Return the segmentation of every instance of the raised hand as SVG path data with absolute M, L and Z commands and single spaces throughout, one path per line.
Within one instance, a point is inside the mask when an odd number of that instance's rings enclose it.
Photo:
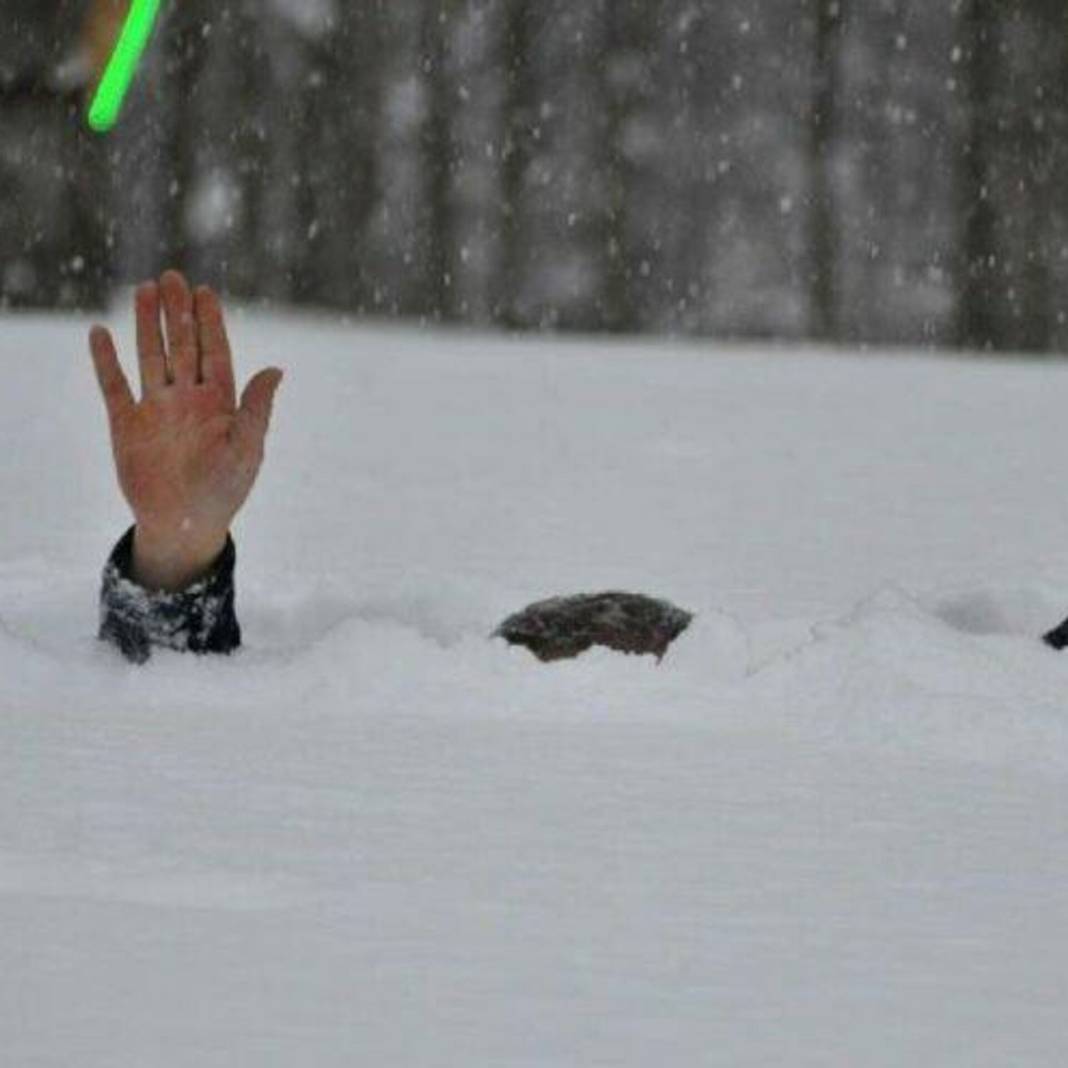
M 252 377 L 237 403 L 231 354 L 219 300 L 209 288 L 199 286 L 194 295 L 182 275 L 170 270 L 159 281 L 139 286 L 135 300 L 142 400 L 134 399 L 109 330 L 95 325 L 90 334 L 90 350 L 107 410 L 119 484 L 136 520 L 132 577 L 145 588 L 175 592 L 186 588 L 207 573 L 225 546 L 231 523 L 249 495 L 261 466 L 274 397 L 283 372 L 271 367 Z M 166 346 L 161 328 L 161 303 L 166 330 Z

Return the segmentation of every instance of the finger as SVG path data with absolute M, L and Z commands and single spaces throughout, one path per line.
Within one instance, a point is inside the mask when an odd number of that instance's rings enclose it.
M 192 294 L 183 275 L 176 271 L 166 271 L 160 280 L 160 287 L 163 302 L 170 372 L 175 385 L 190 385 L 196 383 L 200 377 L 199 358 Z
M 119 362 L 114 342 L 109 331 L 101 326 L 94 326 L 90 333 L 90 349 L 99 386 L 112 424 L 126 410 L 132 407 L 135 402 L 128 382 Z
M 270 368 L 256 374 L 244 389 L 235 425 L 239 447 L 256 452 L 260 451 L 269 428 L 275 395 L 283 377 L 283 372 L 275 368 Z
M 166 358 L 160 325 L 160 298 L 158 285 L 152 282 L 144 284 L 137 289 L 135 299 L 137 330 L 137 340 L 142 396 L 146 397 L 166 386 L 168 381 Z
M 218 297 L 210 288 L 202 286 L 195 291 L 195 312 L 201 361 L 201 372 L 203 381 L 217 384 L 223 389 L 231 409 L 236 408 L 236 393 L 231 350 L 228 339 L 222 310 Z

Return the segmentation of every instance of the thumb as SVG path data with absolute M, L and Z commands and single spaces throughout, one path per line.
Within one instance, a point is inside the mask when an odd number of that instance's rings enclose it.
M 283 377 L 283 372 L 276 368 L 269 368 L 257 373 L 249 382 L 243 391 L 237 416 L 237 427 L 239 436 L 245 443 L 261 444 L 269 428 L 275 395 Z
M 239 410 L 239 415 L 260 429 L 265 434 L 269 426 L 276 392 L 283 378 L 283 372 L 276 368 L 269 368 L 257 373 L 249 382 L 242 393 Z

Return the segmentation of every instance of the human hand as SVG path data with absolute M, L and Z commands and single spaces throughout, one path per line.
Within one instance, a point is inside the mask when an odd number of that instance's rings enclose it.
M 132 577 L 143 587 L 171 592 L 183 590 L 207 573 L 225 546 L 231 523 L 251 492 L 262 463 L 274 396 L 283 374 L 276 368 L 263 369 L 251 379 L 237 402 L 231 354 L 219 299 L 208 287 L 198 287 L 194 295 L 182 275 L 170 270 L 159 281 L 141 285 L 136 292 L 137 341 L 142 395 L 136 402 L 120 364 L 110 331 L 95 325 L 90 334 L 91 354 L 108 415 L 119 485 L 136 518 Z M 161 302 L 166 330 L 166 349 L 160 322 Z

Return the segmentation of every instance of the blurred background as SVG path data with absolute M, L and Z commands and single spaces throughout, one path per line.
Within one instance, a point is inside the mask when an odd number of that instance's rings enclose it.
M 117 130 L 101 138 L 85 128 L 86 103 L 129 6 L 125 0 L 0 0 L 0 307 L 84 308 L 105 305 L 114 289 L 174 264 L 242 299 L 337 309 L 355 316 L 505 328 L 829 341 L 1028 352 L 1068 351 L 1065 287 L 1068 277 L 1068 7 L 1063 0 L 267 0 L 168 1 Z

